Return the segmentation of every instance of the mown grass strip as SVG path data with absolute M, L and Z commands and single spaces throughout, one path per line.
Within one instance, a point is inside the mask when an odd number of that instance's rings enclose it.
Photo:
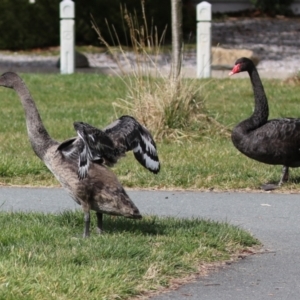
M 66 212 L 56 215 L 37 213 L 10 213 L 0 212 L 0 225 L 1 229 L 0 242 L 0 299 L 33 299 L 126 299 L 132 296 L 141 294 L 147 291 L 154 291 L 169 285 L 172 278 L 184 277 L 197 271 L 200 264 L 228 259 L 234 254 L 248 247 L 259 244 L 257 240 L 241 229 L 227 224 L 198 219 L 178 219 L 170 217 L 164 218 L 152 216 L 145 216 L 141 221 L 136 221 L 118 217 L 105 216 L 105 234 L 98 236 L 94 229 L 90 239 L 82 239 L 82 212 Z M 92 224 L 96 223 L 94 214 Z

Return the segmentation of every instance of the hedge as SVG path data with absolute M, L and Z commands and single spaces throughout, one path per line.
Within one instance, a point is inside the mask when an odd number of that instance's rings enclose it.
M 35 4 L 30 4 L 28 0 L 0 0 L 0 49 L 7 49 L 14 50 L 40 48 L 59 45 L 59 6 L 60 0 L 35 0 Z M 75 24 L 76 30 L 76 45 L 100 45 L 95 31 L 91 27 L 91 14 L 92 14 L 105 39 L 110 41 L 110 35 L 106 26 L 105 19 L 111 25 L 113 24 L 119 35 L 121 43 L 125 44 L 126 40 L 124 32 L 123 20 L 120 8 L 121 4 L 126 6 L 129 12 L 136 14 L 141 22 L 141 0 L 127 0 L 123 1 L 115 0 L 74 0 L 76 20 Z M 170 28 L 171 18 L 171 0 L 145 0 L 145 6 L 149 27 L 152 21 L 157 28 L 159 33 L 162 33 L 166 25 L 168 26 L 166 40 L 170 41 L 171 32 Z M 183 0 L 183 30 L 185 36 L 193 35 L 196 29 L 195 14 L 195 8 L 189 0 Z

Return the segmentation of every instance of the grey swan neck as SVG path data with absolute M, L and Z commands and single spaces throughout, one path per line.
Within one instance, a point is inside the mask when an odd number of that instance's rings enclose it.
M 13 78 L 11 86 L 6 86 L 14 89 L 17 93 L 20 99 L 25 113 L 27 129 L 29 139 L 32 147 L 37 156 L 42 160 L 44 160 L 44 157 L 47 151 L 52 145 L 58 143 L 52 140 L 44 126 L 34 101 L 33 100 L 28 89 L 22 79 L 17 75 L 13 73 L 7 73 Z M 0 85 L 5 86 L 1 80 L 0 81 Z
M 261 80 L 257 71 L 256 67 L 253 65 L 253 67 L 249 70 L 248 71 L 250 78 L 253 90 L 254 96 L 254 100 L 255 104 L 254 111 L 250 118 L 249 118 L 243 122 L 244 126 L 246 126 L 248 130 L 253 130 L 258 128 L 263 125 L 268 121 L 269 111 L 268 103 L 266 95 Z

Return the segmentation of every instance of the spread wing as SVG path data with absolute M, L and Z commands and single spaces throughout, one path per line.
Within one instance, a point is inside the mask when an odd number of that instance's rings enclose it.
M 155 143 L 149 131 L 132 117 L 128 116 L 123 116 L 102 130 L 98 129 L 86 123 L 80 122 L 74 122 L 74 127 L 78 135 L 78 137 L 67 140 L 59 145 L 57 150 L 61 151 L 64 156 L 78 161 L 78 175 L 79 179 L 84 179 L 87 175 L 89 167 L 91 162 L 96 163 L 104 163 L 110 166 L 114 165 L 120 157 L 125 155 L 125 152 L 132 150 L 136 159 L 146 168 L 155 174 L 159 172 L 160 168 L 160 164 Z
M 76 138 L 72 138 L 67 140 L 63 142 L 58 146 L 57 151 L 59 151 L 67 158 L 77 162 L 78 164 L 78 177 L 79 179 L 83 179 L 86 177 L 88 170 L 90 162 L 87 152 L 88 150 L 86 146 L 83 141 L 79 138 L 78 137 Z
M 78 175 L 80 179 L 86 178 L 89 166 L 91 161 L 98 163 L 103 163 L 104 161 L 108 165 L 112 165 L 117 162 L 118 154 L 115 148 L 113 141 L 102 131 L 86 123 L 80 122 L 74 122 L 74 127 L 77 132 L 79 140 L 80 140 L 83 146 L 79 150 L 79 163 Z
M 114 144 L 120 154 L 132 150 L 135 157 L 139 162 L 142 165 L 150 171 L 156 174 L 160 171 L 160 164 L 157 152 L 156 145 L 149 131 L 131 116 L 123 116 L 118 119 L 103 129 L 104 132 L 110 137 Z
M 65 157 L 76 160 L 77 159 L 78 159 L 79 152 L 83 150 L 81 149 L 85 146 L 84 145 L 78 138 L 74 137 L 75 138 L 71 138 L 63 142 L 58 146 L 57 151 L 60 151 Z

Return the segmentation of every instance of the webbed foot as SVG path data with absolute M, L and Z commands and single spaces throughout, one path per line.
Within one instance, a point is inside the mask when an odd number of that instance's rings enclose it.
M 281 186 L 277 184 L 267 183 L 268 184 L 264 184 L 261 186 L 261 190 L 262 189 L 265 191 L 269 191 L 277 189 Z

